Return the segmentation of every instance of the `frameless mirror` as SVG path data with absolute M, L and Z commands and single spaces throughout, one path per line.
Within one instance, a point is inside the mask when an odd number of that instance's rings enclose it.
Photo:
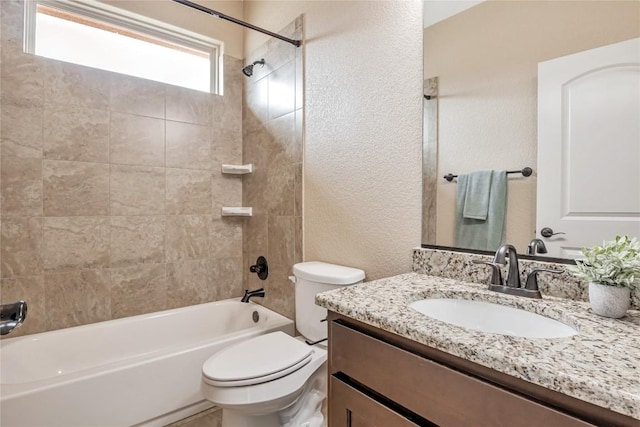
M 595 105 L 589 125 L 578 128 L 563 124 L 559 126 L 561 151 L 557 157 L 545 158 L 542 165 L 538 152 L 540 118 L 538 92 L 541 81 L 538 65 L 640 37 L 640 3 L 620 1 L 462 1 L 425 1 L 424 56 L 425 90 L 423 164 L 423 229 L 422 244 L 455 247 L 456 201 L 457 180 L 447 181 L 443 177 L 479 170 L 520 170 L 530 166 L 534 173 L 528 177 L 516 173 L 508 175 L 504 240 L 515 245 L 520 253 L 526 253 L 531 239 L 538 238 L 550 246 L 582 235 L 584 231 L 538 222 L 539 213 L 558 208 L 541 202 L 539 184 L 544 182 L 560 191 L 562 197 L 578 194 L 570 185 L 581 179 L 585 184 L 586 196 L 561 201 L 566 212 L 576 211 L 572 218 L 587 219 L 587 229 L 598 217 L 609 216 L 619 223 L 615 233 L 640 236 L 640 185 L 640 136 L 640 125 L 637 119 L 638 91 L 628 99 L 630 103 L 615 114 L 610 114 L 611 100 L 606 98 L 615 90 L 607 90 L 599 94 L 589 89 L 590 81 L 580 85 L 560 85 L 561 105 L 558 115 L 546 115 L 543 120 L 553 122 L 561 115 L 564 120 L 582 112 L 568 109 L 567 105 Z M 566 162 L 569 155 L 574 159 L 590 153 L 601 165 L 613 164 L 614 177 L 603 174 L 601 168 L 593 168 L 590 175 Z M 624 68 L 616 67 L 616 76 L 624 74 L 624 83 L 633 85 L 640 81 L 640 63 Z M 615 130 L 623 125 L 632 127 L 625 135 L 634 142 L 625 154 L 612 142 L 620 140 Z M 560 248 L 548 254 L 554 257 L 573 258 L 578 250 L 568 250 Z M 618 194 L 624 206 L 609 206 L 607 192 Z M 584 143 L 586 137 L 598 134 L 596 150 Z M 546 237 L 540 233 L 543 226 L 550 228 L 553 235 Z M 627 226 L 620 226 L 622 218 L 629 220 Z M 560 64 L 558 68 L 566 71 L 570 66 Z M 596 185 L 601 195 L 593 197 Z M 615 235 L 608 231 L 604 238 L 611 238 Z M 579 82 L 578 76 L 566 79 Z M 574 244 L 574 249 L 586 244 Z

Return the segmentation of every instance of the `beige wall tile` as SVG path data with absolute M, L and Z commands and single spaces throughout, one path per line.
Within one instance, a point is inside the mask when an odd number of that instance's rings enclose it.
M 103 321 L 111 318 L 110 287 L 109 269 L 87 269 L 55 274 L 45 274 L 45 300 L 47 324 L 47 330 L 52 330 Z
M 281 215 L 292 216 L 294 212 L 295 176 L 297 167 L 293 164 L 288 163 L 281 157 L 278 159 L 270 162 L 267 173 L 266 194 L 269 196 L 266 198 L 267 208 L 270 215 Z
M 2 154 L 12 156 L 30 158 L 42 158 L 43 136 L 43 109 L 39 107 L 20 107 L 9 105 L 3 105 L 1 109 L 2 123 L 0 130 L 0 134 L 2 147 Z
M 261 303 L 265 306 L 281 314 L 290 319 L 295 319 L 295 297 L 294 286 L 288 278 L 291 273 L 291 265 L 284 266 L 277 264 L 269 263 L 269 277 L 263 282 L 265 290 L 265 297 Z
M 3 105 L 13 105 L 27 107 L 42 107 L 44 104 L 44 68 L 42 64 L 41 58 L 15 51 L 2 48 L 2 63 L 0 67 L 0 81 L 1 91 L 0 98 Z
M 166 196 L 165 205 L 166 213 L 171 215 L 182 214 L 210 214 L 212 207 L 212 188 L 211 171 L 206 171 L 183 169 L 172 169 L 166 168 Z
M 171 120 L 196 124 L 209 125 L 211 118 L 211 97 L 215 95 L 190 89 L 166 85 L 166 119 Z
M 109 164 L 46 160 L 43 163 L 44 216 L 103 216 L 109 214 Z
M 295 61 L 289 61 L 269 75 L 269 118 L 273 119 L 292 112 L 295 110 Z
M 208 302 L 217 299 L 217 289 L 214 281 L 213 260 L 209 259 L 200 259 L 202 260 L 184 261 L 167 264 L 167 277 L 168 281 L 167 296 L 167 303 L 169 307 L 180 307 Z
M 244 65 L 243 60 L 229 56 L 225 56 L 224 61 L 224 97 L 229 100 L 234 102 L 239 111 L 241 111 L 241 107 L 243 86 L 246 78 L 241 71 Z M 230 129 L 238 129 L 241 127 L 234 127 Z M 227 107 L 231 107 L 233 106 L 228 104 Z M 232 107 L 232 111 L 235 111 Z
M 303 78 L 304 72 L 303 55 L 301 51 L 296 52 L 295 66 L 296 70 L 295 95 L 295 109 L 302 109 L 304 106 L 304 82 Z
M 44 218 L 44 249 L 43 258 L 45 271 L 52 272 L 58 272 L 74 270 L 85 268 L 103 268 L 109 266 L 109 219 L 104 217 L 66 217 L 52 218 Z
M 212 260 L 213 264 L 212 270 L 213 274 L 212 284 L 216 289 L 217 299 L 220 300 L 232 298 L 237 298 L 242 296 L 244 291 L 243 284 L 243 261 L 241 257 L 234 257 L 232 258 L 219 258 Z
M 159 119 L 112 112 L 110 127 L 110 163 L 152 166 L 165 166 L 164 120 Z
M 110 73 L 102 70 L 55 60 L 44 60 L 44 98 L 47 106 L 56 105 L 70 105 L 78 107 L 104 109 L 108 108 L 109 102 Z
M 165 113 L 165 85 L 154 81 L 118 74 L 113 74 L 111 80 L 110 92 L 111 102 L 111 110 L 123 113 L 127 113 L 164 119 Z
M 212 241 L 211 246 L 211 256 L 214 258 L 236 258 L 242 256 L 243 226 L 247 221 L 248 218 L 240 218 L 228 217 L 220 218 L 214 217 L 213 221 L 213 228 L 211 236 Z
M 272 136 L 273 145 L 269 146 L 270 165 L 274 158 L 282 158 L 285 162 L 294 163 L 298 163 L 302 162 L 302 146 L 296 138 L 296 112 L 291 112 L 274 119 L 268 122 L 268 130 Z
M 0 282 L 0 303 L 11 303 L 19 300 L 23 300 L 27 302 L 28 310 L 27 317 L 24 323 L 19 327 L 14 330 L 8 335 L 1 338 L 13 338 L 19 336 L 46 331 L 45 300 L 45 293 L 43 276 L 39 275 L 36 276 L 26 276 L 10 278 L 3 278 Z
M 264 127 L 269 117 L 269 81 L 267 76 L 262 79 L 248 82 L 246 82 L 243 110 L 243 130 L 251 131 Z
M 111 269 L 111 318 L 118 318 L 136 315 L 163 310 L 167 308 L 167 284 L 165 268 L 165 264 L 139 264 L 128 267 Z
M 105 163 L 109 161 L 109 110 L 94 109 L 79 107 L 64 107 L 47 105 L 44 110 L 44 157 L 49 159 L 94 162 Z
M 166 121 L 166 166 L 169 167 L 210 170 L 212 168 L 211 153 L 211 132 L 209 127 L 205 126 L 171 121 Z
M 221 171 L 221 164 L 241 164 L 243 160 L 242 154 L 242 133 L 241 129 L 237 129 L 233 130 L 221 128 L 214 126 L 211 133 L 211 149 L 212 169 L 215 171 Z
M 112 165 L 110 177 L 110 215 L 163 215 L 165 211 L 164 203 L 165 199 L 165 169 L 153 167 Z
M 167 216 L 166 237 L 166 254 L 167 262 L 173 262 L 192 259 L 201 259 L 210 257 L 211 251 L 211 238 L 213 225 L 211 216 L 203 215 L 182 215 L 178 216 Z
M 294 238 L 294 264 L 302 262 L 304 260 L 303 251 L 303 222 L 301 216 L 296 216 L 294 219 L 295 223 Z
M 13 1 L 3 1 L 0 10 L 0 40 L 3 42 L 11 41 L 16 42 L 22 42 L 23 26 L 23 5 L 22 1 Z
M 1 237 L 0 241 L 1 251 L 1 273 L 3 278 L 17 276 L 24 276 L 38 274 L 42 271 L 43 223 L 42 218 L 34 217 L 3 218 L 1 226 Z
M 303 164 L 299 163 L 294 166 L 294 216 L 298 217 L 302 217 L 303 199 Z
M 212 175 L 212 183 L 213 215 L 218 217 L 221 213 L 221 208 L 224 206 L 243 206 L 242 197 L 242 191 L 243 177 L 218 173 L 214 172 Z M 246 206 L 251 206 L 247 204 Z
M 249 221 L 245 221 L 243 232 L 243 237 L 245 252 L 260 253 L 264 255 L 268 253 L 268 227 L 269 219 L 267 214 L 264 212 L 254 212 L 254 214 Z M 255 259 L 250 260 L 255 262 Z
M 294 262 L 295 236 L 295 219 L 291 216 L 269 216 L 268 233 L 269 262 L 283 266 L 292 266 Z
M 41 216 L 43 211 L 42 188 L 42 159 L 22 158 L 2 155 L 0 166 L 1 209 L 3 215 L 12 215 Z
M 111 217 L 111 232 L 110 245 L 111 267 L 120 267 L 145 263 L 165 263 L 165 218 L 161 216 L 128 216 L 126 217 Z

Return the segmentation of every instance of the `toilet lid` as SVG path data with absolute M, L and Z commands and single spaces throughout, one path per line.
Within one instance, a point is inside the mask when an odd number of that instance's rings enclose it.
M 280 378 L 303 367 L 311 360 L 312 348 L 305 344 L 280 331 L 278 331 L 246 340 L 225 349 L 215 354 L 207 360 L 203 366 L 203 373 L 208 383 L 216 386 L 229 387 L 256 384 Z

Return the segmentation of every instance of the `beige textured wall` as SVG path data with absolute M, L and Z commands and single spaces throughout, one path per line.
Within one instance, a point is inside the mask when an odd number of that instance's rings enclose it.
M 364 268 L 368 280 L 411 271 L 410 249 L 420 244 L 421 223 L 422 65 L 422 4 L 418 1 L 343 1 L 339 2 L 309 1 L 299 2 L 258 1 L 245 3 L 244 15 L 246 20 L 273 30 L 282 27 L 300 13 L 304 13 L 305 45 L 304 78 L 305 112 L 303 238 L 305 260 L 319 260 Z M 245 51 L 251 51 L 261 43 L 261 36 L 247 31 L 245 35 Z
M 424 30 L 424 60 L 425 78 L 437 76 L 439 80 L 439 144 L 438 177 L 450 172 L 455 174 L 481 169 L 519 169 L 529 165 L 536 171 L 537 141 L 537 62 L 640 36 L 640 1 L 487 1 Z M 536 182 L 535 175 L 529 178 L 510 177 L 508 192 L 507 239 L 523 252 L 535 232 Z M 437 244 L 452 245 L 454 240 L 455 201 L 456 185 L 440 178 L 438 182 L 437 209 Z
M 266 63 L 264 67 L 256 66 L 252 78 L 245 78 L 243 118 L 243 152 L 244 162 L 254 164 L 255 173 L 243 177 L 243 205 L 253 207 L 253 217 L 247 219 L 244 230 L 244 263 L 245 287 L 249 289 L 266 288 L 266 296 L 261 302 L 266 306 L 292 319 L 295 318 L 293 284 L 287 279 L 292 273 L 293 264 L 302 260 L 302 121 L 303 117 L 302 88 L 302 64 L 303 50 L 272 38 L 247 56 L 247 64 L 264 57 Z M 249 268 L 261 254 L 269 261 L 269 277 L 264 281 L 259 280 L 257 276 L 249 272 Z M 296 39 L 302 36 L 302 18 L 299 17 L 280 32 Z
M 145 16 L 216 39 L 224 43 L 224 53 L 235 58 L 243 58 L 243 31 L 242 27 L 169 0 L 98 0 L 100 1 L 125 10 Z M 243 0 L 191 0 L 196 3 L 208 8 L 215 10 L 238 19 L 243 19 Z
M 221 162 L 242 162 L 241 127 L 242 89 L 241 60 L 227 57 L 228 76 L 223 97 L 65 63 L 22 53 L 22 1 L 1 1 L 0 175 L 1 213 L 0 256 L 0 299 L 3 303 L 25 298 L 29 304 L 29 318 L 11 337 L 238 296 L 242 290 L 242 220 L 220 218 L 220 207 L 240 205 L 242 184 L 238 177 L 221 176 Z

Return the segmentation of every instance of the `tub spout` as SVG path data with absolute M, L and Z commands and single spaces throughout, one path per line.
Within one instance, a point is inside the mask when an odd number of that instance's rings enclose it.
M 259 288 L 261 289 L 253 290 L 254 291 L 245 290 L 245 293 L 241 300 L 241 302 L 246 303 L 248 303 L 252 297 L 265 297 L 265 292 L 264 288 Z
M 6 335 L 22 324 L 25 320 L 27 316 L 27 303 L 22 300 L 11 303 L 0 305 L 0 335 Z

